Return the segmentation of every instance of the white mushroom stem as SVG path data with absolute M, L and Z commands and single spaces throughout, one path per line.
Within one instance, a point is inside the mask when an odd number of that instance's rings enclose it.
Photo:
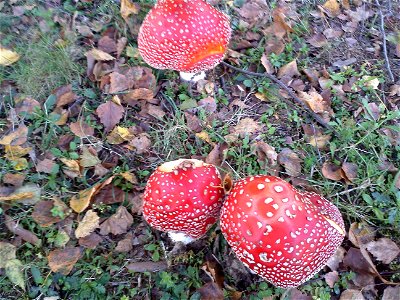
M 180 232 L 168 232 L 168 236 L 170 237 L 173 242 L 178 243 L 176 242 L 181 242 L 186 245 L 187 244 L 191 243 L 192 241 L 197 240 L 189 236 L 184 233 Z
M 192 73 L 184 72 L 180 72 L 180 76 L 181 80 L 189 82 L 196 82 L 202 79 L 205 79 L 206 75 L 204 71 L 203 71 L 199 73 Z

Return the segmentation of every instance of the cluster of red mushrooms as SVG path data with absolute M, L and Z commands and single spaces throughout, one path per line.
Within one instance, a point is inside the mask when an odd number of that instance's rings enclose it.
M 276 286 L 286 288 L 298 286 L 316 274 L 334 254 L 342 242 L 345 234 L 344 222 L 338 208 L 323 197 L 315 193 L 298 191 L 287 182 L 277 177 L 264 175 L 253 176 L 236 181 L 230 191 L 225 191 L 223 181 L 217 168 L 213 165 L 194 159 L 181 159 L 162 164 L 151 175 L 146 186 L 143 202 L 143 215 L 149 225 L 160 231 L 168 232 L 173 239 L 188 242 L 195 240 L 203 236 L 219 219 L 222 233 L 237 256 L 248 268 Z M 138 38 L 139 51 L 146 62 L 154 68 L 176 70 L 190 74 L 185 77 L 191 79 L 199 72 L 211 69 L 222 61 L 228 46 L 231 32 L 228 16 L 219 11 L 203 0 L 159 0 L 146 17 L 141 27 Z

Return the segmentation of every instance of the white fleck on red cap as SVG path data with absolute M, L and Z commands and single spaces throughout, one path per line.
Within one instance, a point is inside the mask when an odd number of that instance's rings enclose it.
M 140 29 L 138 39 L 139 52 L 145 61 L 151 66 L 158 69 L 170 69 L 185 72 L 195 73 L 213 68 L 222 61 L 228 45 L 231 34 L 230 22 L 229 17 L 212 6 L 203 0 L 160 0 L 156 4 L 150 11 L 146 17 Z

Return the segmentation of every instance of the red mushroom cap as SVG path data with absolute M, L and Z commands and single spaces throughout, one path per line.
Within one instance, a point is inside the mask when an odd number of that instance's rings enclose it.
M 165 232 L 183 233 L 191 238 L 196 239 L 204 235 L 207 231 L 218 219 L 224 195 L 224 191 L 219 173 L 216 167 L 199 160 L 193 159 L 181 159 L 161 164 L 151 175 L 147 183 L 144 194 L 143 205 L 143 215 L 145 219 L 152 227 Z
M 319 271 L 336 251 L 342 242 L 345 234 L 344 222 L 338 208 L 321 196 L 310 192 L 300 192 L 285 181 L 274 176 L 258 175 L 237 181 L 227 197 L 222 208 L 220 222 L 222 231 L 227 241 L 241 261 L 253 271 L 276 286 L 286 288 L 295 287 L 305 282 Z
M 212 68 L 222 61 L 231 35 L 230 21 L 228 16 L 219 11 L 203 0 L 159 0 L 156 4 L 150 11 L 143 22 L 139 32 L 138 41 L 139 50 L 141 55 L 146 62 L 153 67 L 159 69 L 170 69 L 185 72 L 195 73 Z

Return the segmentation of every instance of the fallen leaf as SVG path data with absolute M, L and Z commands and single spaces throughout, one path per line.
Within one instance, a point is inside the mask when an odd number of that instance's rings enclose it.
M 200 132 L 195 134 L 196 137 L 211 145 L 212 146 L 216 145 L 215 144 L 211 139 L 207 131 L 202 131 Z
M 295 76 L 299 76 L 301 75 L 298 69 L 296 60 L 294 60 L 283 66 L 279 69 L 278 74 L 277 73 L 278 78 L 284 78 L 282 77 L 292 78 Z
M 265 52 L 262 54 L 261 61 L 262 65 L 263 65 L 266 70 L 266 71 L 268 74 L 272 74 L 274 73 L 274 69 L 272 64 L 268 58 L 268 57 Z
M 305 138 L 306 142 L 313 146 L 318 148 L 319 149 L 324 149 L 327 145 L 331 138 L 331 136 L 329 135 L 324 135 L 322 130 L 312 125 L 306 124 L 302 126 L 305 134 Z
M 358 167 L 356 164 L 352 163 L 345 162 L 342 164 L 341 171 L 341 175 L 344 180 L 348 183 L 352 183 L 357 177 L 357 173 Z
M 57 163 L 50 159 L 44 158 L 46 159 L 40 160 L 38 160 L 36 167 L 36 171 L 39 172 L 50 174 L 55 174 L 57 173 L 59 168 L 57 164 Z
M 340 296 L 339 300 L 365 300 L 365 299 L 361 291 L 352 289 L 348 289 L 348 290 L 343 291 Z
M 91 167 L 96 166 L 96 165 L 101 163 L 101 162 L 97 155 L 98 154 L 93 151 L 91 151 L 88 147 L 84 146 L 82 148 L 82 153 L 80 156 L 80 160 L 79 162 L 80 166 L 85 167 Z
M 133 218 L 132 216 L 127 210 L 124 206 L 120 206 L 115 213 L 100 225 L 100 234 L 102 235 L 106 235 L 110 233 L 114 234 L 115 235 L 126 233 L 128 228 L 133 224 Z
M 118 243 L 116 247 L 114 250 L 117 252 L 128 252 L 133 249 L 132 238 L 133 237 L 132 233 L 128 233 L 125 237 L 125 238 L 118 242 Z
M 32 244 L 39 247 L 41 245 L 41 241 L 35 234 L 30 231 L 25 229 L 19 224 L 15 221 L 9 216 L 5 214 L 4 213 L 5 220 L 4 224 L 5 224 L 9 231 L 21 237 L 23 240 Z
M 9 243 L 5 242 L 0 242 L 0 268 L 5 268 L 8 261 L 16 258 L 16 250 L 17 250 L 15 246 Z
M 120 120 L 122 118 L 125 111 L 123 107 L 114 103 L 113 101 L 108 101 L 105 103 L 100 105 L 96 110 L 96 112 L 99 117 L 101 122 L 105 127 L 105 131 L 109 131 L 114 128 L 114 127 Z
M 123 95 L 123 98 L 125 102 L 140 100 L 152 100 L 154 97 L 154 93 L 152 90 L 145 88 L 139 88 L 131 91 L 126 94 Z
M 3 183 L 12 185 L 16 187 L 21 187 L 26 177 L 26 175 L 25 174 L 17 173 L 18 174 L 10 173 L 6 173 L 3 177 Z
M 308 43 L 317 48 L 320 48 L 325 46 L 328 42 L 325 36 L 321 33 L 318 33 L 312 36 L 308 39 L 307 40 Z
M 221 148 L 220 144 L 215 144 L 213 148 L 207 156 L 205 160 L 206 163 L 215 165 L 216 166 L 220 166 L 222 162 L 221 153 L 220 148 L 221 150 Z
M 400 294 L 400 286 L 395 286 L 397 287 L 386 287 L 383 293 L 381 300 L 393 300 L 397 298 Z
M 147 152 L 151 148 L 152 144 L 150 137 L 147 133 L 141 133 L 133 138 L 128 144 L 136 154 L 143 154 Z
M 316 113 L 327 115 L 328 117 L 333 115 L 333 110 L 332 110 L 330 102 L 325 100 L 322 96 L 322 95 L 317 92 L 313 89 L 311 91 L 307 92 L 301 92 L 303 91 L 298 92 L 298 94 L 299 98 L 305 102 L 311 109 L 313 111 Z
M 20 57 L 19 54 L 11 50 L 4 48 L 0 46 L 0 65 L 4 66 L 8 66 L 18 61 Z
M 222 289 L 214 282 L 210 282 L 205 284 L 200 288 L 199 287 L 198 291 L 200 294 L 202 300 L 223 300 L 224 298 L 224 293 Z
M 68 212 L 68 208 L 65 203 L 60 200 L 56 198 L 51 201 L 41 201 L 36 204 L 33 209 L 32 216 L 35 222 L 37 222 L 40 226 L 44 227 L 48 227 L 55 223 L 61 222 L 62 218 L 61 219 L 60 214 L 66 215 Z M 59 213 L 55 216 L 51 211 L 56 211 Z
M 351 247 L 348 251 L 343 260 L 343 264 L 348 267 L 355 272 L 360 273 L 367 273 L 373 275 L 376 273 L 369 263 L 365 258 L 362 253 L 360 249 L 358 249 Z
M 301 163 L 302 161 L 296 153 L 292 150 L 288 148 L 284 148 L 278 155 L 278 160 L 279 164 L 283 165 L 288 175 L 295 177 L 299 176 L 301 173 Z
M 233 129 L 233 133 L 236 134 L 237 134 L 243 137 L 248 134 L 254 133 L 260 130 L 261 130 L 261 128 L 260 124 L 253 119 L 251 118 L 242 118 L 238 123 Z
M 40 103 L 36 100 L 29 97 L 27 97 L 20 101 L 16 102 L 15 112 L 19 115 L 24 116 L 29 116 L 33 113 L 38 110 L 39 112 L 40 108 Z
M 164 261 L 152 262 L 154 261 L 147 261 L 143 262 L 136 262 L 128 264 L 126 267 L 129 271 L 136 272 L 142 272 L 140 273 L 147 272 L 158 272 L 167 269 L 168 267 L 167 263 Z
M 16 189 L 10 194 L 6 196 L 0 196 L 0 202 L 5 202 L 10 204 L 14 204 L 18 203 L 20 204 L 31 205 L 36 203 L 41 200 L 40 199 L 41 193 L 41 188 L 37 186 L 34 184 L 27 184 L 27 185 L 19 187 Z
M 340 181 L 342 178 L 341 171 L 341 167 L 334 164 L 330 162 L 324 162 L 321 170 L 324 177 L 328 179 L 336 181 Z
M 94 195 L 98 193 L 102 188 L 112 182 L 114 175 L 103 182 L 95 184 L 95 185 L 90 188 L 84 190 L 79 192 L 77 196 L 73 196 L 70 201 L 70 206 L 75 212 L 80 213 L 86 209 L 89 205 Z
M 337 271 L 331 271 L 333 272 L 326 273 L 324 276 L 324 278 L 329 287 L 332 288 L 334 287 L 335 283 L 339 281 L 339 275 Z
M 374 240 L 375 236 L 375 232 L 373 228 L 364 222 L 358 223 L 355 222 L 350 225 L 349 231 L 348 233 L 349 239 L 353 244 L 355 246 L 359 248 Z
M 72 133 L 81 138 L 86 138 L 94 135 L 94 128 L 82 120 L 78 120 L 77 122 L 70 123 L 69 127 Z
M 103 238 L 99 235 L 93 232 L 93 233 L 79 239 L 79 245 L 85 247 L 85 248 L 94 249 L 98 246 L 98 244 L 102 242 Z
M 339 28 L 328 28 L 323 31 L 324 36 L 328 39 L 336 39 L 342 36 L 343 35 L 343 31 Z
M 99 39 L 97 43 L 98 49 L 110 54 L 112 53 L 116 53 L 117 51 L 117 44 L 115 40 L 109 36 L 108 35 L 104 35 Z
M 107 142 L 111 144 L 120 144 L 133 139 L 134 138 L 134 134 L 127 128 L 119 126 L 117 126 L 108 134 L 107 138 Z
M 99 227 L 99 218 L 97 214 L 97 213 L 92 210 L 88 210 L 83 218 L 79 223 L 77 228 L 75 231 L 75 235 L 77 239 L 90 235 L 95 229 Z
M 376 241 L 372 241 L 366 244 L 365 246 L 368 251 L 378 260 L 385 264 L 389 264 L 398 256 L 400 252 L 400 248 L 391 240 L 387 238 L 381 238 Z
M 83 253 L 83 249 L 80 247 L 67 247 L 63 249 L 57 249 L 50 252 L 47 257 L 50 269 L 54 272 L 58 272 L 64 275 L 68 275 L 72 270 L 77 261 L 82 257 Z
M 259 163 L 263 166 L 264 166 L 266 162 L 268 166 L 275 166 L 277 162 L 278 156 L 277 152 L 276 152 L 274 147 L 271 146 L 263 141 L 256 141 L 250 146 L 252 146 L 252 150 L 257 156 Z
M 123 172 L 118 174 L 120 176 L 121 176 L 127 181 L 133 184 L 138 184 L 138 181 L 136 176 L 134 176 L 136 175 L 128 171 L 127 172 Z
M 110 77 L 110 86 L 109 93 L 113 93 L 112 94 L 121 92 L 129 89 L 131 85 L 131 82 L 128 76 L 121 74 L 117 72 L 113 72 L 109 75 Z
M 53 93 L 55 94 L 56 98 L 56 107 L 60 107 L 71 104 L 71 103 L 75 102 L 78 97 L 73 91 L 72 88 L 72 84 L 68 84 L 68 85 L 63 86 L 56 89 Z
M 24 270 L 24 266 L 20 260 L 16 259 L 12 259 L 8 261 L 7 262 L 5 268 L 5 273 L 12 283 L 18 286 L 25 291 L 25 285 Z
M 27 141 L 28 133 L 28 126 L 27 128 L 24 124 L 20 124 L 19 127 L 9 133 L 5 135 L 0 139 L 0 143 L 1 145 L 5 145 L 18 146 L 23 144 Z
M 340 14 L 340 6 L 337 0 L 327 0 L 322 6 L 325 10 L 326 11 L 328 12 L 329 16 L 336 16 Z
M 137 3 L 133 3 L 129 0 L 121 0 L 121 2 L 120 11 L 121 15 L 125 21 L 126 22 L 128 23 L 128 19 L 131 14 L 138 14 L 140 10 L 140 5 Z
M 215 98 L 211 97 L 207 97 L 202 99 L 198 102 L 198 107 L 199 107 L 203 108 L 206 112 L 210 114 L 214 113 L 217 109 L 217 104 Z
M 343 247 L 339 247 L 333 256 L 330 258 L 329 259 L 326 264 L 332 271 L 337 271 L 339 267 L 340 263 L 344 262 L 343 261 L 344 256 L 346 252 L 346 251 Z
M 64 173 L 71 178 L 74 178 L 79 177 L 82 175 L 81 171 L 82 171 L 78 161 L 64 158 L 60 158 L 60 159 L 65 166 L 63 169 Z
M 110 61 L 115 59 L 114 57 L 107 53 L 101 50 L 93 48 L 89 51 L 85 53 L 85 56 L 90 56 L 94 58 L 95 60 L 102 61 Z
M 125 192 L 120 188 L 113 185 L 108 185 L 103 188 L 95 195 L 93 196 L 93 200 L 95 204 L 100 205 L 98 204 L 108 205 L 116 203 L 120 203 L 124 201 L 125 197 Z

